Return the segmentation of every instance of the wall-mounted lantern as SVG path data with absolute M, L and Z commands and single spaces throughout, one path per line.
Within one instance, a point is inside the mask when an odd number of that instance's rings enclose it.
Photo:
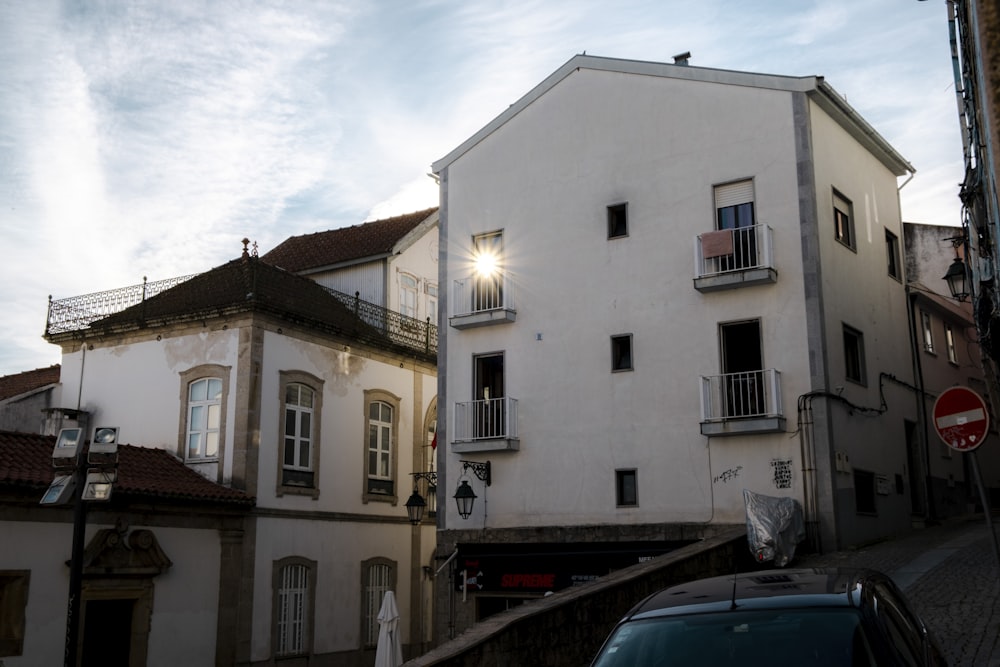
M 460 516 L 465 520 L 471 515 L 474 502 L 477 497 L 467 479 L 461 480 L 454 496 Z M 488 460 L 484 463 L 461 460 L 463 476 L 469 470 L 481 481 L 485 482 L 487 487 L 491 485 L 491 464 Z

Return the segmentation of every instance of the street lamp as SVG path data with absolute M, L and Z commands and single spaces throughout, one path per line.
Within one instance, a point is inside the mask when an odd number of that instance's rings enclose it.
M 967 267 L 961 258 L 956 257 L 948 269 L 943 279 L 947 282 L 952 297 L 960 302 L 964 302 L 969 297 L 967 271 Z
M 420 494 L 417 487 L 417 481 L 421 479 L 427 481 L 429 488 L 436 487 L 437 483 L 437 472 L 418 472 L 410 474 L 413 478 L 414 487 L 413 492 L 405 504 L 409 521 L 412 525 L 416 526 L 422 522 L 427 505 L 426 501 Z
M 477 497 L 470 485 L 468 479 L 462 479 L 459 485 L 454 496 L 460 516 L 464 519 L 468 519 L 472 512 L 474 502 Z M 488 460 L 484 463 L 461 460 L 463 474 L 470 469 L 480 481 L 484 481 L 487 487 L 491 485 L 491 464 Z

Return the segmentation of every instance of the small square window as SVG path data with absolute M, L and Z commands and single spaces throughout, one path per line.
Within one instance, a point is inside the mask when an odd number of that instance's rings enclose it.
M 637 472 L 635 469 L 615 470 L 616 482 L 616 502 L 617 506 L 622 507 L 637 506 Z
M 632 347 L 632 335 L 630 334 L 611 336 L 612 356 L 612 372 L 633 370 Z
M 888 230 L 885 230 L 887 261 L 887 267 L 888 275 L 894 279 L 901 280 L 901 269 L 900 265 L 898 237 L 893 233 Z
M 845 375 L 847 379 L 862 385 L 866 384 L 866 375 L 863 334 L 848 326 L 844 325 L 843 332 L 843 339 L 845 363 Z
M 628 235 L 627 218 L 627 203 L 622 203 L 607 207 L 608 235 L 609 239 L 625 237 Z

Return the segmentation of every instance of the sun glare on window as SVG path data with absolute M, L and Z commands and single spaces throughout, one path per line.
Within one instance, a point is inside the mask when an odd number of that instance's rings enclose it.
M 478 275 L 484 277 L 489 277 L 493 275 L 497 272 L 497 258 L 494 254 L 485 252 L 477 255 L 475 259 L 475 268 Z

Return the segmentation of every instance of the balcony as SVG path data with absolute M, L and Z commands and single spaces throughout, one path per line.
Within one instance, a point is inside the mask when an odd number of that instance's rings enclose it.
M 519 439 L 517 431 L 517 400 L 509 397 L 501 397 L 456 403 L 454 435 L 451 445 L 451 450 L 458 453 L 500 451 L 517 451 L 519 447 Z
M 696 276 L 694 280 L 694 288 L 703 293 L 777 282 L 777 272 L 773 265 L 772 244 L 772 230 L 768 225 L 758 224 L 753 226 L 709 232 L 698 236 L 695 243 L 695 256 Z
M 782 413 L 781 382 L 780 372 L 774 369 L 732 373 L 714 376 L 702 376 L 701 381 L 701 434 L 709 436 L 723 436 L 783 432 L 785 428 L 785 419 Z
M 513 304 L 513 294 L 512 285 L 506 273 L 500 273 L 493 276 L 485 277 L 473 275 L 463 279 L 454 281 L 452 289 L 452 315 L 449 320 L 449 324 L 456 329 L 466 329 L 515 321 L 516 315 Z

